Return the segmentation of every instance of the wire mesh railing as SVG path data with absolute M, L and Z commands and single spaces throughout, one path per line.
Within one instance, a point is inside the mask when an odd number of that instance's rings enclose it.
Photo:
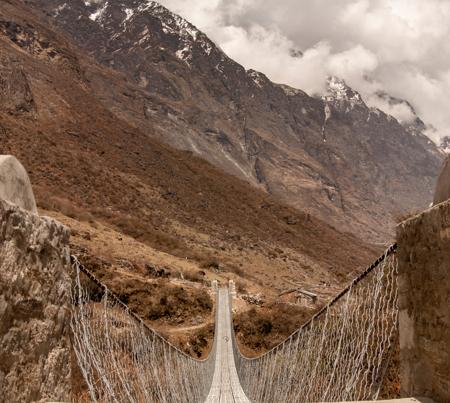
M 73 312 L 71 318 L 72 342 L 78 365 L 86 386 L 85 390 L 75 399 L 97 402 L 165 402 L 169 403 L 200 402 L 204 401 L 210 389 L 214 366 L 215 346 L 206 360 L 196 360 L 175 347 L 148 326 L 136 315 L 113 293 L 92 274 L 82 266 L 76 258 L 72 256 L 72 266 L 74 270 L 74 283 L 72 289 Z
M 235 359 L 240 381 L 246 394 L 251 401 L 260 403 L 291 402 L 322 402 L 377 399 L 386 367 L 398 329 L 396 245 L 392 245 L 384 254 L 305 324 L 282 343 L 260 357 L 249 359 L 240 354 L 235 337 Z
M 394 244 L 375 262 L 306 323 L 285 341 L 260 357 L 253 359 L 244 358 L 238 350 L 235 337 L 233 337 L 235 360 L 240 382 L 247 397 L 254 402 L 308 402 L 376 399 L 382 383 L 383 376 L 397 331 L 397 264 Z M 216 342 L 207 360 L 196 360 L 175 347 L 150 328 L 113 293 L 73 257 L 74 283 L 72 293 L 73 309 L 71 324 L 74 352 L 87 389 L 81 399 L 97 402 L 203 402 L 210 391 L 214 369 Z

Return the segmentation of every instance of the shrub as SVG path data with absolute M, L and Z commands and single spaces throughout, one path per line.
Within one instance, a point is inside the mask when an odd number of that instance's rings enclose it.
M 204 279 L 204 275 L 202 275 L 199 271 L 195 272 L 194 272 L 186 271 L 188 272 L 183 272 L 183 276 L 186 280 L 194 282 L 203 283 Z
M 207 258 L 201 262 L 200 263 L 200 267 L 207 269 L 220 270 L 220 263 L 214 258 L 209 258 L 211 257 Z
M 247 294 L 248 290 L 247 292 L 246 284 L 243 281 L 239 280 L 238 279 L 235 283 L 237 292 L 241 294 Z
M 256 353 L 261 353 L 268 350 L 284 340 L 312 315 L 311 311 L 306 308 L 294 306 L 286 304 L 276 303 L 263 308 L 253 308 L 237 315 L 234 321 L 234 328 L 240 342 L 246 347 L 252 350 Z

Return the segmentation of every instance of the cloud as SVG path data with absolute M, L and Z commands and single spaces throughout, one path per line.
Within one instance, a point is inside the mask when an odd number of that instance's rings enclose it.
M 413 118 L 405 104 L 393 105 L 376 95 L 380 91 L 409 101 L 422 119 L 436 128 L 431 137 L 435 140 L 444 135 L 450 135 L 450 116 L 447 112 L 450 89 L 450 46 L 448 42 L 450 35 L 450 0 L 342 0 L 338 1 L 320 0 L 211 0 L 197 0 L 193 2 L 182 0 L 160 0 L 162 4 L 186 18 L 210 36 L 227 54 L 245 67 L 261 71 L 274 81 L 291 85 L 312 94 L 324 93 L 326 76 L 335 75 L 346 80 L 350 86 L 359 91 L 370 106 L 377 107 L 403 121 Z M 303 51 L 303 57 L 294 57 L 292 49 Z
M 372 94 L 367 97 L 366 102 L 371 106 L 379 109 L 390 115 L 394 116 L 400 123 L 412 123 L 416 118 L 413 108 L 405 102 L 393 103 L 384 97 L 377 94 Z

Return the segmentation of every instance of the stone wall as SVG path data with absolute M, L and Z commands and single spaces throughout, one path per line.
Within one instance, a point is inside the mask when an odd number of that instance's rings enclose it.
M 450 156 L 447 156 L 441 169 L 441 171 L 437 181 L 434 197 L 433 204 L 435 205 L 444 201 L 450 199 Z
M 422 396 L 431 398 L 440 403 L 450 402 L 450 202 L 446 201 L 400 224 L 397 229 L 399 269 L 400 349 L 402 395 L 407 396 Z
M 70 280 L 69 275 L 69 252 L 68 248 L 69 232 L 64 226 L 48 218 L 42 218 L 0 199 L 0 401 L 11 402 L 52 401 L 70 401 L 70 354 L 68 333 Z

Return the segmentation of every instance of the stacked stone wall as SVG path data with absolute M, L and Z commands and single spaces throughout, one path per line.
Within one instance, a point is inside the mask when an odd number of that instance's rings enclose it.
M 0 401 L 11 402 L 52 401 L 70 401 L 70 363 L 69 324 L 69 302 L 70 284 L 69 269 L 70 261 L 68 245 L 69 237 L 69 230 L 55 221 L 26 211 L 0 199 Z
M 450 201 L 446 201 L 400 224 L 397 229 L 399 269 L 399 309 L 401 378 L 402 392 L 403 396 L 422 396 L 431 398 L 437 402 L 450 403 Z

